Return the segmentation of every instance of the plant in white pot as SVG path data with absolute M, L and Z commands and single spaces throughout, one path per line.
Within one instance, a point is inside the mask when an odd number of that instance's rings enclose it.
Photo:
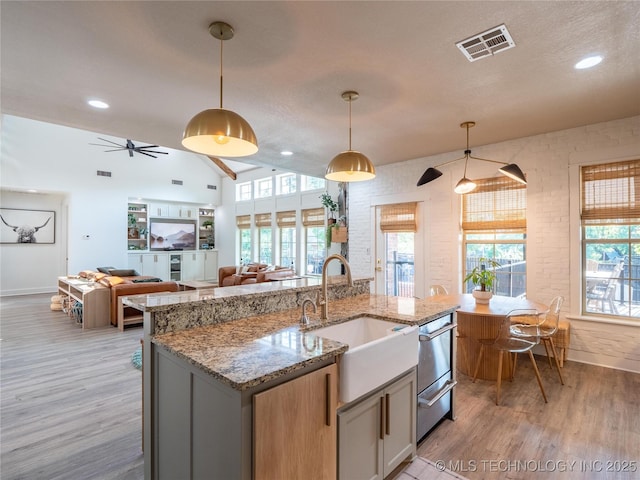
M 472 294 L 476 300 L 476 303 L 484 304 L 488 304 L 493 294 L 492 290 L 497 276 L 495 270 L 495 268 L 500 266 L 500 264 L 492 259 L 480 258 L 477 266 L 473 268 L 469 274 L 465 277 L 463 282 L 471 281 L 476 287 L 472 292 Z M 487 270 L 487 266 L 492 267 Z

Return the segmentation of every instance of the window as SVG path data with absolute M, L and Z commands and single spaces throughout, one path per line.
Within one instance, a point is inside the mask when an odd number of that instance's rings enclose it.
M 326 181 L 324 178 L 314 177 L 303 175 L 301 177 L 301 190 L 304 191 L 322 189 L 326 189 Z
M 271 213 L 255 214 L 255 224 L 257 228 L 258 235 L 259 257 L 259 262 L 269 265 L 273 264 L 273 258 L 272 254 L 273 250 L 272 246 L 273 246 L 271 222 Z
M 273 182 L 273 177 L 268 177 L 260 179 L 254 181 L 255 187 L 255 198 L 264 198 L 271 197 L 273 193 L 272 194 Z
M 252 259 L 251 225 L 250 215 L 236 216 L 236 222 L 239 233 L 239 241 L 240 263 L 249 263 Z
M 309 209 L 302 210 L 302 221 L 304 229 L 305 241 L 305 270 L 306 274 L 315 275 L 320 275 L 322 272 L 322 266 L 326 257 L 326 232 L 324 224 L 324 208 Z
M 236 201 L 242 201 L 251 200 L 252 196 L 251 186 L 251 182 L 242 183 L 236 184 Z
M 640 160 L 627 161 L 581 167 L 581 198 L 582 264 L 582 314 L 640 318 Z
M 276 221 L 279 229 L 280 249 L 280 265 L 285 266 L 292 266 L 295 271 L 296 251 L 296 214 L 295 209 L 291 211 L 279 212 L 276 213 Z
M 276 175 L 276 194 L 281 195 L 292 194 L 296 192 L 296 174 L 292 173 L 284 173 L 286 174 Z
M 501 265 L 496 268 L 497 279 L 494 289 L 494 294 L 514 297 L 526 294 L 526 186 L 507 177 L 476 180 L 477 189 L 463 196 L 462 207 L 462 218 L 464 269 L 463 278 L 475 267 L 481 263 L 481 259 L 493 259 Z M 469 280 L 462 290 L 467 293 L 471 292 L 475 287 Z

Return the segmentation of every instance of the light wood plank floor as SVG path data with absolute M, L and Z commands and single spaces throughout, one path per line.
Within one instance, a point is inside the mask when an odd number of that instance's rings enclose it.
M 469 377 L 459 374 L 456 395 L 457 418 L 454 422 L 446 420 L 418 447 L 418 455 L 434 462 L 443 461 L 443 465 L 471 480 L 480 479 L 640 479 L 640 374 L 631 373 L 568 361 L 562 371 L 566 385 L 560 385 L 556 370 L 550 368 L 545 357 L 536 357 L 549 403 L 544 404 L 531 364 L 526 355 L 520 355 L 514 382 L 503 381 L 500 406 L 495 406 L 495 382 L 479 380 L 474 384 Z M 625 462 L 635 462 L 634 471 L 621 472 Z
M 0 298 L 0 402 L 0 476 L 3 480 L 72 479 L 143 479 L 143 460 L 141 448 L 140 372 L 131 366 L 130 357 L 138 345 L 143 330 L 134 327 L 122 333 L 113 328 L 83 331 L 63 314 L 49 310 L 50 294 Z M 590 471 L 608 467 L 606 461 L 634 461 L 640 470 L 640 375 L 570 362 L 564 367 L 565 387 L 560 386 L 556 375 L 543 358 L 537 358 L 549 399 L 547 406 L 542 400 L 530 366 L 522 357 L 514 383 L 504 382 L 502 406 L 494 405 L 495 383 L 480 380 L 475 384 L 460 374 L 456 403 L 457 421 L 444 421 L 418 448 L 418 455 L 449 468 L 468 479 L 639 479 L 638 473 Z M 433 464 L 417 460 L 396 477 L 400 480 L 435 478 Z M 558 469 L 575 461 L 572 471 L 550 472 L 552 468 Z M 518 461 L 525 462 L 526 467 L 512 465 Z
M 0 298 L 1 391 L 0 476 L 3 480 L 24 479 L 143 479 L 143 460 L 141 448 L 141 372 L 130 364 L 131 355 L 139 345 L 142 332 L 140 328 L 126 330 L 122 333 L 112 327 L 84 331 L 63 313 L 50 311 L 50 294 Z

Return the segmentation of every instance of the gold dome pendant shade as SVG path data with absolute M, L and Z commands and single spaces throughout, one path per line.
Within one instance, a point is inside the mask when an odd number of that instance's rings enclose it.
M 326 170 L 325 178 L 332 181 L 343 182 L 354 182 L 370 180 L 375 178 L 375 169 L 371 161 L 365 155 L 360 152 L 352 150 L 351 145 L 351 102 L 357 99 L 359 95 L 356 91 L 347 91 L 342 93 L 342 98 L 349 103 L 349 149 L 340 153 L 331 160 Z
M 256 136 L 252 128 L 246 120 L 236 113 L 223 108 L 222 46 L 224 41 L 233 38 L 234 31 L 231 26 L 223 22 L 214 22 L 209 27 L 209 31 L 212 36 L 220 40 L 220 108 L 205 110 L 195 115 L 188 123 L 184 131 L 182 145 L 186 148 L 195 152 L 207 155 L 225 157 L 241 157 L 255 154 L 258 150 L 258 144 Z

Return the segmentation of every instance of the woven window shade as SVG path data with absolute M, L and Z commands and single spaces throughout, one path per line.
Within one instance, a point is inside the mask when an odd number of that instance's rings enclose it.
M 581 220 L 587 224 L 610 223 L 618 223 L 627 224 L 640 222 L 640 160 L 624 161 L 598 165 L 583 166 L 581 170 Z
M 313 226 L 324 226 L 324 220 L 325 208 L 315 208 L 313 209 L 306 209 L 302 210 L 302 223 L 304 227 Z
M 239 230 L 240 229 L 249 229 L 251 226 L 251 222 L 250 215 L 244 215 L 240 216 L 236 216 L 236 224 Z
M 281 228 L 288 227 L 296 227 L 296 211 L 285 211 L 283 212 L 276 212 L 276 220 L 277 226 Z
M 265 213 L 261 214 L 255 214 L 254 220 L 256 227 L 271 227 L 271 213 Z
M 477 188 L 470 193 L 463 195 L 462 228 L 466 230 L 494 230 L 503 229 L 526 228 L 526 186 L 507 177 L 499 177 L 476 180 Z
M 398 204 L 387 205 L 381 206 L 380 227 L 381 232 L 417 232 L 417 222 L 416 218 L 417 202 L 410 202 Z

